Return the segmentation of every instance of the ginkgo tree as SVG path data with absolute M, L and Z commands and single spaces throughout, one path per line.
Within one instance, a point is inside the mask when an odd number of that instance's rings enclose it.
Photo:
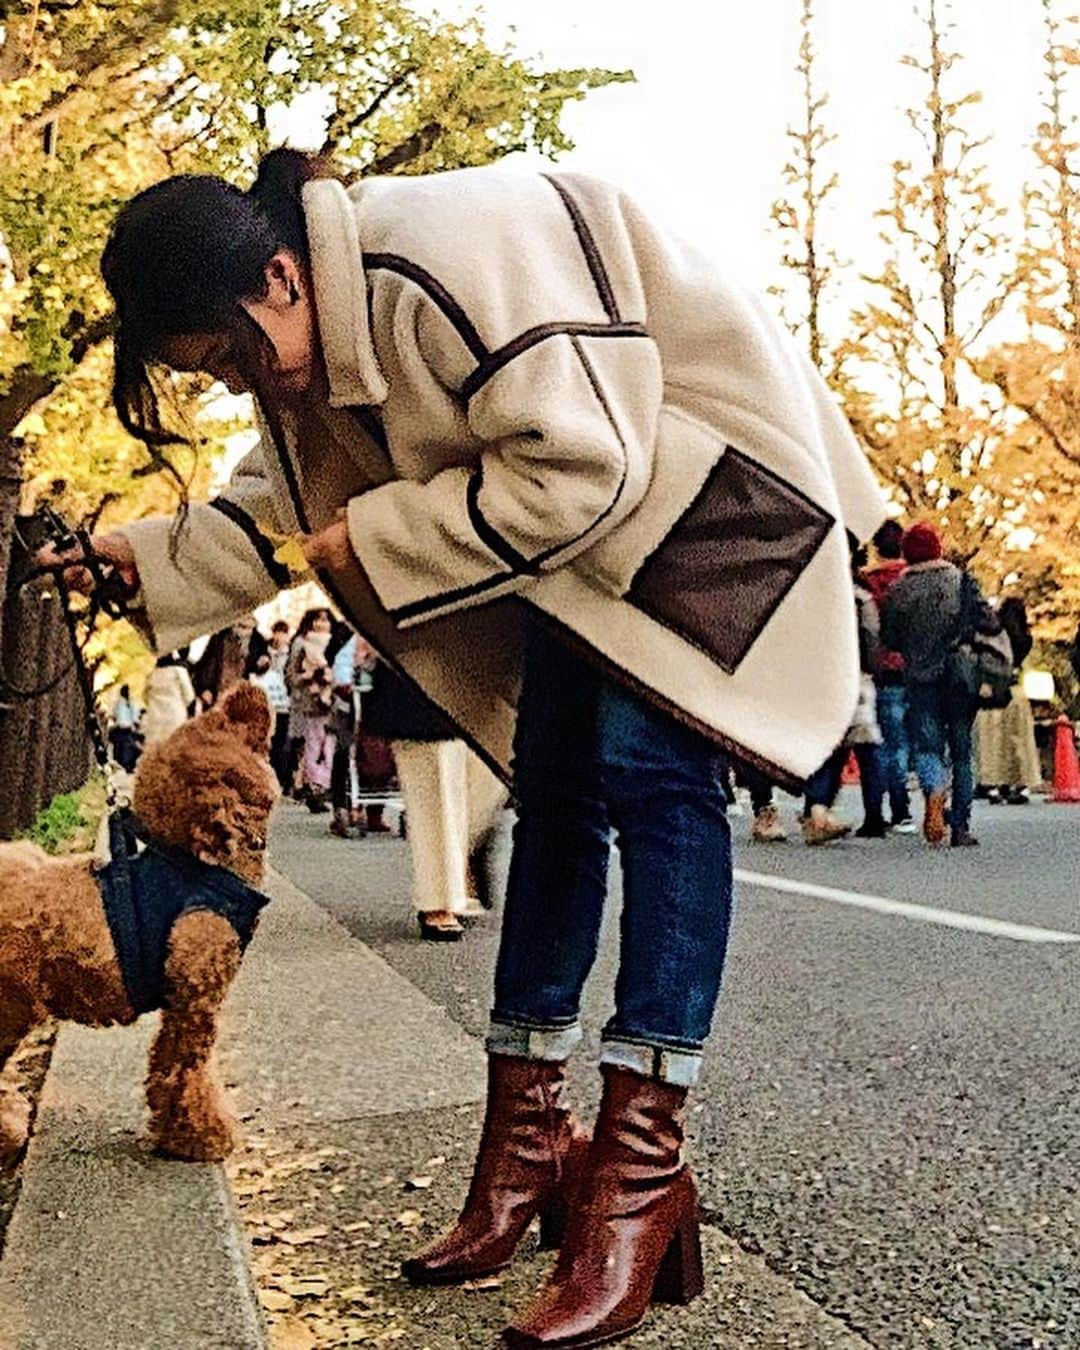
M 1045 634 L 1062 640 L 1071 635 L 1080 606 L 1080 405 L 1080 132 L 1076 86 L 1080 64 L 1080 19 L 1062 13 L 1060 0 L 1039 0 L 1045 31 L 1042 90 L 1043 116 L 1033 137 L 1034 169 L 1023 198 L 1024 231 L 1015 279 L 1025 327 L 1015 340 L 996 346 L 981 364 L 981 374 L 999 390 L 1009 406 L 1019 414 L 1007 451 L 1024 488 L 1023 520 L 1028 546 L 1022 562 L 1026 586 Z
M 19 446 L 31 496 L 49 495 L 78 517 L 104 506 L 106 520 L 160 508 L 176 484 L 149 472 L 145 449 L 124 436 L 109 411 L 108 309 L 98 274 L 99 254 L 115 211 L 132 193 L 173 172 L 214 172 L 247 182 L 262 151 L 288 138 L 291 111 L 304 104 L 317 110 L 315 148 L 331 155 L 347 174 L 408 173 L 487 163 L 518 149 L 557 154 L 570 144 L 561 122 L 567 104 L 631 74 L 599 69 L 553 70 L 489 40 L 478 17 L 451 23 L 429 17 L 399 0 L 234 0 L 210 5 L 189 0 L 29 0 L 4 6 L 0 57 L 0 444 Z M 198 423 L 190 451 L 176 462 L 195 493 L 204 489 L 226 426 Z

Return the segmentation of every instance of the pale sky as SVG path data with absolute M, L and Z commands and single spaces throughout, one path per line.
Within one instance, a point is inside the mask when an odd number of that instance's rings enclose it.
M 798 111 L 797 58 L 799 0 L 488 0 L 483 8 L 490 32 L 502 35 L 515 28 L 518 48 L 558 66 L 595 65 L 634 69 L 639 83 L 600 91 L 567 111 L 566 123 L 579 147 L 564 163 L 599 174 L 628 188 L 663 219 L 713 255 L 735 260 L 749 279 L 765 286 L 775 280 L 778 243 L 766 224 L 786 153 L 785 126 Z M 887 202 L 891 161 L 910 153 L 911 135 L 900 110 L 919 77 L 898 61 L 920 39 L 911 0 L 817 0 L 821 83 L 830 96 L 829 121 L 841 138 L 833 150 L 841 180 L 828 229 L 842 254 L 869 268 L 876 258 L 874 210 Z M 1043 45 L 1039 0 L 954 0 L 957 46 L 965 56 L 955 87 L 983 89 L 986 101 L 972 113 L 980 133 L 994 135 L 986 153 L 1002 203 L 1015 200 L 1032 161 L 1026 150 L 1038 121 L 1039 64 Z M 463 0 L 419 5 L 447 15 L 476 8 Z

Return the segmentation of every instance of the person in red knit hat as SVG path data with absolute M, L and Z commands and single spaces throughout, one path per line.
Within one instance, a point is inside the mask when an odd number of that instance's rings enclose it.
M 946 840 L 946 808 L 951 777 L 951 846 L 968 847 L 979 843 L 970 830 L 974 786 L 972 732 L 977 709 L 968 693 L 956 687 L 950 675 L 950 655 L 960 641 L 972 631 L 997 633 L 1001 626 L 971 576 L 943 558 L 942 536 L 931 522 L 917 522 L 903 536 L 902 551 L 909 568 L 891 585 L 882 612 L 882 641 L 903 658 L 909 730 L 917 774 L 925 799 L 924 836 L 935 847 Z

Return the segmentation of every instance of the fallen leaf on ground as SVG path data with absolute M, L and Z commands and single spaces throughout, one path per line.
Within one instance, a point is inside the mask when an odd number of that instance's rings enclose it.
M 406 1210 L 399 1214 L 396 1221 L 398 1225 L 406 1229 L 420 1226 L 423 1222 L 423 1216 L 419 1211 L 413 1210 Z
M 496 1276 L 490 1276 L 479 1279 L 465 1282 L 459 1287 L 466 1292 L 485 1292 L 501 1288 L 503 1283 L 502 1277 Z
M 272 1312 L 284 1312 L 291 1311 L 295 1306 L 294 1301 L 288 1294 L 278 1289 L 269 1288 L 259 1290 L 259 1301 L 266 1310 Z
M 318 1343 L 316 1338 L 304 1323 L 295 1318 L 285 1318 L 275 1323 L 271 1329 L 271 1350 L 316 1350 Z
M 299 1277 L 285 1277 L 279 1280 L 280 1288 L 295 1298 L 324 1296 L 329 1290 L 328 1281 L 322 1277 L 314 1276 L 301 1276 Z
M 305 1229 L 280 1231 L 277 1235 L 281 1241 L 295 1247 L 309 1244 L 327 1236 L 329 1231 L 327 1228 L 319 1226 Z

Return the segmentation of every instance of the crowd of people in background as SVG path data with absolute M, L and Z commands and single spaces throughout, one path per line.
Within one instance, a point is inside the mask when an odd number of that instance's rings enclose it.
M 946 558 L 945 542 L 935 526 L 921 521 L 907 529 L 891 519 L 874 535 L 871 558 L 863 548 L 853 551 L 853 578 L 861 676 L 859 701 L 846 736 L 806 785 L 802 829 L 807 845 L 831 844 L 852 834 L 868 840 L 916 832 L 911 793 L 912 772 L 923 799 L 922 829 L 928 844 L 966 848 L 978 846 L 970 821 L 977 786 L 990 802 L 1024 803 L 1042 778 L 1032 710 L 1018 675 L 1033 646 L 1023 601 L 1005 596 L 995 608 L 985 599 L 974 576 L 959 562 Z M 769 783 L 753 772 L 743 772 L 754 812 L 753 839 L 762 844 L 786 839 Z M 864 817 L 857 829 L 837 816 L 835 806 L 850 760 L 857 766 Z
M 187 649 L 161 657 L 145 682 L 145 709 L 134 700 L 129 684 L 122 686 L 112 708 L 109 733 L 114 761 L 127 772 L 133 771 L 142 748 L 163 739 L 188 718 L 214 706 L 240 680 L 249 679 L 264 689 L 275 716 L 269 757 L 283 793 L 316 814 L 329 814 L 329 833 L 336 838 L 392 832 L 385 813 L 390 799 L 399 799 L 401 831 L 408 834 L 413 865 L 414 902 L 421 937 L 442 943 L 462 938 L 470 921 L 491 907 L 488 855 L 493 825 L 508 795 L 501 783 L 460 739 L 423 695 L 377 658 L 372 649 L 324 606 L 307 609 L 293 633 L 286 620 L 275 620 L 265 636 L 250 615 L 210 637 L 195 661 Z
M 270 760 L 284 793 L 316 814 L 328 813 L 331 836 L 390 833 L 385 807 L 392 796 L 402 799 L 413 861 L 414 902 L 421 935 L 431 941 L 456 941 L 491 902 L 488 857 L 493 825 L 508 796 L 503 786 L 426 700 L 325 606 L 305 612 L 295 630 L 278 618 L 265 636 L 250 615 L 211 637 L 195 662 L 186 650 L 161 657 L 146 680 L 143 710 L 125 683 L 114 702 L 109 732 L 114 760 L 133 771 L 142 746 L 162 740 L 191 715 L 214 706 L 235 682 L 248 678 L 264 688 L 275 716 Z M 970 816 L 977 790 L 990 802 L 1024 803 L 1042 778 L 1032 710 L 1017 676 L 1033 645 L 1023 602 L 1013 596 L 989 605 L 969 571 L 945 556 L 945 543 L 935 526 L 920 522 L 907 529 L 891 519 L 874 536 L 871 555 L 855 549 L 852 560 L 860 665 L 859 701 L 846 735 L 806 785 L 800 830 L 807 845 L 833 844 L 851 835 L 872 840 L 916 832 L 911 782 L 921 790 L 923 835 L 931 845 L 976 846 Z M 734 804 L 736 783 L 749 791 L 755 843 L 786 841 L 774 785 L 753 766 L 741 765 L 728 775 L 727 795 Z M 864 818 L 857 827 L 837 816 L 836 804 L 851 761 L 858 772 Z

